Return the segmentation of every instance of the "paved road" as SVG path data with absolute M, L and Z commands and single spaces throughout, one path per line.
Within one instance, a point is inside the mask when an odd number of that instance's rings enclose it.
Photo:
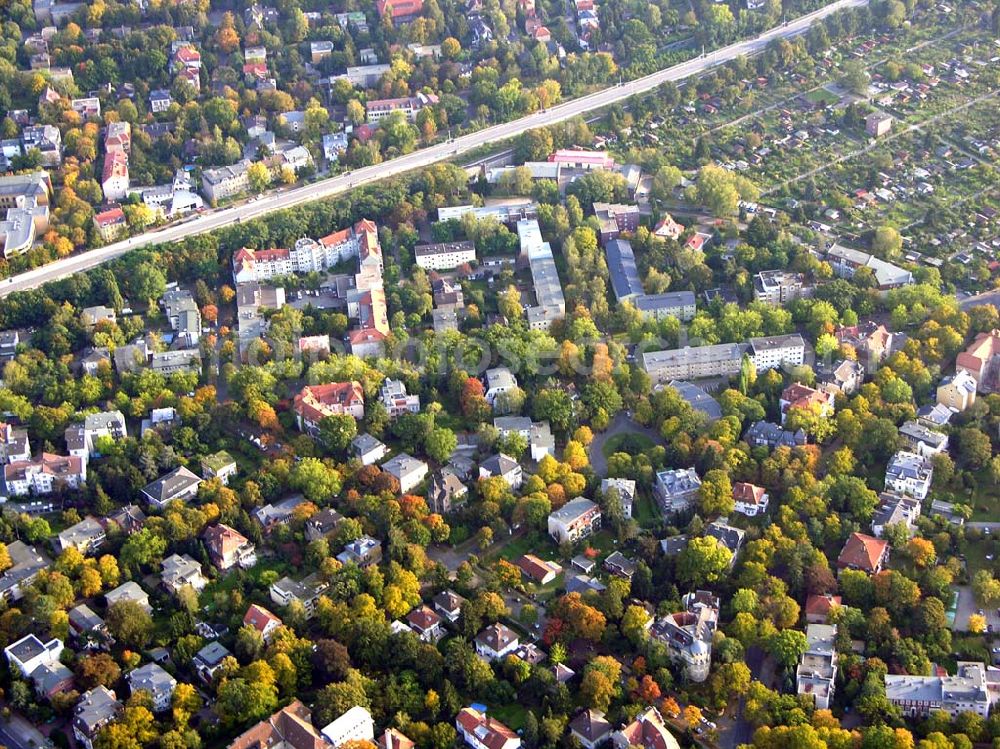
M 836 0 L 825 7 L 768 31 L 755 38 L 736 43 L 691 60 L 638 79 L 569 101 L 514 121 L 493 126 L 383 163 L 286 191 L 270 193 L 253 202 L 207 213 L 188 221 L 54 262 L 11 278 L 0 284 L 0 298 L 14 291 L 29 289 L 94 267 L 143 245 L 175 241 L 322 198 L 330 197 L 387 177 L 394 176 L 468 152 L 490 143 L 511 138 L 530 129 L 555 124 L 649 91 L 668 81 L 678 81 L 697 75 L 731 60 L 760 52 L 773 40 L 802 34 L 815 22 L 839 10 L 867 5 L 868 0 Z
M 632 433 L 641 434 L 648 437 L 658 444 L 662 444 L 663 439 L 657 432 L 636 422 L 624 412 L 619 411 L 606 430 L 595 435 L 588 449 L 591 464 L 597 477 L 605 477 L 607 473 L 607 460 L 603 452 L 604 447 L 608 440 L 621 433 Z
M 989 291 L 976 295 L 967 297 L 959 301 L 959 306 L 963 311 L 967 311 L 971 308 L 977 306 L 987 305 L 991 304 L 1000 308 L 1000 291 Z

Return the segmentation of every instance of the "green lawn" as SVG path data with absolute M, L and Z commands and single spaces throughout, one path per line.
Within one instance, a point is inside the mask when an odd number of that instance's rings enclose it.
M 652 497 L 644 494 L 639 494 L 633 505 L 633 517 L 641 527 L 646 528 L 657 525 L 661 522 L 661 517 L 658 506 Z
M 824 88 L 820 88 L 809 92 L 804 96 L 811 102 L 823 105 L 830 104 L 834 104 L 839 101 L 839 97 Z
M 607 458 L 616 452 L 626 452 L 630 454 L 634 454 L 648 450 L 655 447 L 655 443 L 651 438 L 644 434 L 633 432 L 623 432 L 610 437 L 604 444 L 602 448 L 603 455 Z
M 539 540 L 538 536 L 531 534 L 527 534 L 511 540 L 499 553 L 499 557 L 508 561 L 512 561 L 518 558 L 524 554 L 539 550 L 544 546 L 544 542 Z M 491 559 L 496 556 L 488 551 L 487 554 Z
M 488 704 L 488 714 L 495 718 L 506 725 L 513 730 L 517 730 L 524 727 L 528 708 L 517 702 L 501 705 Z

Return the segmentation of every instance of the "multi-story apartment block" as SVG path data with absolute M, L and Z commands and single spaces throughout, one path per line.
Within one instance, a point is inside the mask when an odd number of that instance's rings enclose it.
M 601 527 L 602 515 L 600 508 L 595 502 L 583 497 L 577 497 L 551 513 L 548 517 L 548 533 L 558 543 L 571 543 L 590 535 Z

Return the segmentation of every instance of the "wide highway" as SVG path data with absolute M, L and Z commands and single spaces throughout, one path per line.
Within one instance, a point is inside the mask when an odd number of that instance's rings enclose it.
M 650 91 L 668 81 L 678 81 L 697 75 L 740 56 L 749 56 L 761 51 L 773 40 L 802 34 L 815 22 L 839 10 L 866 5 L 869 0 L 837 0 L 820 9 L 771 29 L 754 38 L 735 43 L 702 56 L 635 80 L 568 101 L 513 121 L 489 127 L 382 163 L 285 191 L 267 193 L 253 201 L 204 213 L 192 219 L 103 247 L 67 257 L 7 279 L 0 283 L 0 297 L 87 270 L 141 246 L 179 240 L 273 212 L 342 193 L 384 178 L 397 175 L 466 153 L 487 144 L 511 138 L 531 129 L 551 125 L 627 99 L 632 96 Z

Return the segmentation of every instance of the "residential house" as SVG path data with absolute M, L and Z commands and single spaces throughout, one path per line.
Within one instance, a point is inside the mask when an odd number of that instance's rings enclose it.
M 694 504 L 701 486 L 701 480 L 693 467 L 685 469 L 670 469 L 657 472 L 654 488 L 654 493 L 664 514 L 682 513 Z
M 501 411 L 505 410 L 502 406 L 502 396 L 518 387 L 518 383 L 512 372 L 506 366 L 487 369 L 485 376 L 485 390 L 484 395 L 486 400 L 495 411 Z M 497 401 L 501 401 L 500 406 Z
M 329 416 L 347 414 L 358 420 L 364 419 L 364 394 L 361 384 L 356 381 L 306 386 L 294 397 L 293 407 L 299 429 L 312 435 L 318 434 L 319 423 L 323 418 Z
M 364 569 L 380 563 L 382 556 L 381 542 L 369 536 L 362 536 L 347 544 L 342 552 L 337 555 L 337 560 L 344 564 L 354 564 Z
M 913 497 L 919 500 L 925 499 L 929 492 L 933 476 L 933 467 L 928 459 L 915 453 L 904 451 L 898 451 L 890 460 L 886 470 L 885 485 L 886 490 Z
M 310 542 L 322 539 L 326 539 L 333 535 L 340 524 L 344 521 L 344 516 L 334 509 L 330 508 L 326 508 L 313 515 L 306 521 L 305 528 L 305 534 L 306 540 Z
M 914 283 L 912 273 L 906 270 L 866 253 L 834 243 L 828 250 L 826 258 L 836 275 L 846 278 L 852 278 L 859 268 L 866 267 L 870 269 L 874 275 L 878 289 L 883 292 Z
M 977 393 L 977 382 L 973 375 L 965 370 L 958 370 L 955 374 L 944 378 L 937 387 L 937 403 L 959 412 L 963 412 L 975 402 Z
M 252 604 L 248 609 L 243 619 L 243 625 L 251 627 L 260 634 L 264 643 L 268 644 L 275 631 L 283 625 L 282 620 L 267 609 L 257 604 Z
M 359 706 L 353 706 L 319 731 L 329 745 L 336 749 L 348 742 L 366 742 L 370 744 L 374 744 L 374 722 L 370 713 L 366 708 Z
M 612 491 L 616 492 L 625 519 L 631 519 L 633 515 L 633 507 L 636 496 L 636 482 L 630 479 L 612 478 L 604 478 L 601 484 L 601 491 L 606 496 Z
M 69 454 L 85 460 L 95 457 L 99 457 L 98 442 L 103 439 L 119 442 L 127 437 L 127 428 L 124 414 L 118 410 L 87 415 L 83 424 L 73 424 L 65 430 L 65 438 Z
M 600 228 L 600 239 L 602 244 L 607 244 L 616 239 L 623 233 L 632 234 L 638 229 L 640 221 L 640 208 L 636 205 L 611 204 L 607 203 L 597 202 L 593 204 L 594 214 Z M 631 254 L 631 246 L 626 242 L 628 254 Z M 609 270 L 611 264 L 609 255 Z M 634 256 L 632 260 L 634 265 Z M 641 293 L 641 284 L 639 293 Z
M 103 165 L 101 183 L 105 200 L 109 202 L 124 200 L 128 194 L 129 182 L 128 157 L 124 152 L 120 151 L 106 153 Z
M 389 451 L 386 445 L 366 432 L 355 437 L 352 441 L 351 446 L 353 455 L 361 461 L 363 465 L 373 465 L 387 455 Z
M 205 479 L 218 478 L 223 485 L 228 485 L 230 477 L 236 475 L 237 471 L 237 465 L 235 459 L 227 452 L 222 450 L 204 457 L 201 461 L 201 469 Z
M 456 717 L 456 728 L 465 743 L 472 749 L 521 749 L 521 740 L 517 734 L 502 723 L 473 707 L 465 707 L 460 710 Z
M 248 168 L 251 162 L 246 159 L 235 164 L 211 169 L 202 170 L 202 189 L 206 197 L 212 204 L 216 204 L 220 201 L 245 193 L 249 188 Z
M 836 647 L 837 629 L 836 625 L 820 624 L 808 624 L 806 631 L 807 647 L 801 658 L 796 671 L 796 690 L 798 695 L 808 695 L 814 698 L 816 709 L 830 709 L 835 687 L 838 657 Z
M 815 389 L 796 382 L 783 389 L 779 401 L 779 406 L 782 416 L 782 424 L 784 424 L 788 413 L 793 409 L 800 409 L 814 413 L 822 418 L 832 416 L 834 409 L 835 396 L 831 393 Z
M 611 723 L 607 720 L 604 713 L 593 709 L 585 709 L 576 715 L 569 723 L 570 735 L 577 740 L 584 749 L 596 749 L 607 741 L 612 733 Z
M 829 617 L 829 615 L 833 609 L 842 605 L 842 597 L 828 594 L 812 594 L 808 596 L 804 610 L 807 624 L 825 624 Z
M 204 683 L 211 684 L 215 675 L 222 665 L 224 660 L 233 654 L 217 640 L 207 644 L 197 652 L 192 660 L 192 667 Z
M 634 745 L 646 749 L 681 749 L 678 741 L 670 731 L 658 710 L 654 707 L 650 706 L 640 713 L 634 720 L 612 735 L 612 742 L 615 749 L 628 749 Z
M 423 605 L 409 612 L 406 618 L 407 624 L 421 640 L 433 644 L 442 638 L 445 634 L 441 616 L 427 605 Z
M 126 217 L 123 211 L 120 207 L 115 207 L 108 210 L 95 214 L 93 220 L 96 229 L 102 241 L 106 243 L 111 243 L 120 237 L 127 229 L 127 222 Z
M 37 460 L 15 461 L 4 466 L 4 477 L 8 496 L 43 495 L 58 491 L 81 488 L 86 482 L 86 462 L 77 456 L 61 456 L 43 452 Z
M 89 649 L 94 642 L 106 643 L 109 638 L 107 628 L 103 619 L 99 616 L 86 604 L 81 604 L 71 609 L 68 613 L 69 626 L 70 632 L 77 640 L 84 649 Z
M 685 674 L 692 682 L 704 682 L 709 673 L 714 635 L 717 627 L 719 612 L 719 599 L 711 593 L 704 591 L 686 595 L 684 610 L 660 618 L 653 622 L 650 632 L 651 636 L 665 644 L 669 655 L 683 663 Z
M 6 463 L 26 461 L 30 460 L 31 453 L 27 430 L 13 426 L 5 422 L 0 422 L 0 463 Z
M 415 749 L 416 743 L 410 739 L 397 729 L 393 728 L 388 728 L 377 737 L 376 743 L 379 749 Z
M 429 485 L 426 499 L 431 512 L 443 515 L 447 514 L 468 495 L 468 488 L 453 470 L 446 467 L 432 474 Z
M 162 561 L 162 570 L 161 575 L 162 583 L 168 592 L 177 595 L 183 587 L 189 586 L 196 592 L 200 593 L 206 586 L 208 582 L 202 572 L 201 564 L 187 554 L 181 555 L 175 553 Z
M 821 376 L 821 389 L 848 395 L 855 393 L 863 384 L 865 371 L 863 365 L 856 361 L 849 359 L 844 359 L 835 363 L 832 368 Z
M 122 601 L 132 601 L 136 603 L 148 613 L 152 613 L 152 607 L 149 602 L 149 596 L 135 581 L 127 581 L 105 594 L 105 598 L 108 608 L 109 608 Z
M 977 335 L 973 342 L 956 358 L 956 371 L 969 373 L 976 380 L 978 392 L 988 393 L 993 391 L 1000 382 L 1000 330 L 993 330 L 988 333 L 984 332 Z
M 928 459 L 947 450 L 949 441 L 948 435 L 942 433 L 929 428 L 918 421 L 911 420 L 904 423 L 899 429 L 899 434 L 907 444 L 908 450 Z
M 99 732 L 108 724 L 117 718 L 123 710 L 123 705 L 117 698 L 115 692 L 100 684 L 82 695 L 74 708 L 72 723 L 74 736 L 77 742 L 87 749 L 94 749 L 94 740 Z
M 142 493 L 151 507 L 162 510 L 172 501 L 188 502 L 196 496 L 201 479 L 186 467 L 180 466 L 142 489 Z
M 252 516 L 261 526 L 265 533 L 269 533 L 279 525 L 290 521 L 296 508 L 305 502 L 305 498 L 301 495 L 296 495 L 275 503 L 270 503 L 254 510 Z
M 19 539 L 7 545 L 8 552 L 12 564 L 0 574 L 0 598 L 6 601 L 16 601 L 22 598 L 26 589 L 34 582 L 40 572 L 47 569 L 51 566 L 51 560 L 35 548 L 26 544 Z
M 466 599 L 451 590 L 446 590 L 435 596 L 432 602 L 435 610 L 445 619 L 454 625 L 457 622 L 461 613 L 461 608 Z
M 237 565 L 242 569 L 249 569 L 255 565 L 257 561 L 254 544 L 242 534 L 226 524 L 219 523 L 206 529 L 203 536 L 208 552 L 213 564 L 221 571 L 227 571 Z
M 477 654 L 486 659 L 492 661 L 499 660 L 514 652 L 519 647 L 519 640 L 516 633 L 501 623 L 495 623 L 488 626 L 479 633 L 474 640 L 474 644 Z
M 778 447 L 785 447 L 794 448 L 807 444 L 807 435 L 802 428 L 795 431 L 785 430 L 776 424 L 762 420 L 754 423 L 747 431 L 744 436 L 745 441 L 752 447 L 767 447 L 772 450 Z
M 228 749 L 262 749 L 266 747 L 270 749 L 323 749 L 327 746 L 324 738 L 312 724 L 311 711 L 298 700 L 293 702 L 246 731 L 229 744 Z
M 380 393 L 381 400 L 390 418 L 395 418 L 406 413 L 420 413 L 420 398 L 417 394 L 408 395 L 405 384 L 400 380 L 387 378 L 383 383 Z
M 525 554 L 515 560 L 514 565 L 519 568 L 523 575 L 529 579 L 540 585 L 545 585 L 555 580 L 558 575 L 562 573 L 562 567 L 557 563 L 544 560 L 533 554 Z
M 72 547 L 85 555 L 94 553 L 102 546 L 107 537 L 104 525 L 96 517 L 88 516 L 79 522 L 65 529 L 58 534 L 55 546 L 60 553 Z
M 319 598 L 329 586 L 328 582 L 323 581 L 317 573 L 313 573 L 296 582 L 287 576 L 271 585 L 269 589 L 270 598 L 276 605 L 284 607 L 295 601 L 301 603 L 306 612 L 307 617 L 311 617 L 315 610 L 315 606 Z
M 131 694 L 135 695 L 138 691 L 145 691 L 151 695 L 153 711 L 159 713 L 168 710 L 171 706 L 172 696 L 177 684 L 177 680 L 158 664 L 154 663 L 148 663 L 128 673 L 127 678 Z
M 767 511 L 769 500 L 769 496 L 764 487 L 745 482 L 738 482 L 733 485 L 733 495 L 735 502 L 735 511 L 749 517 L 754 517 Z
M 558 509 L 551 512 L 548 517 L 548 533 L 558 543 L 573 543 L 580 539 L 588 536 L 600 529 L 602 522 L 602 514 L 599 506 L 588 498 L 578 497 L 571 500 Z
M 634 560 L 627 557 L 620 551 L 614 551 L 604 559 L 603 568 L 609 573 L 624 580 L 631 581 L 637 569 L 637 564 Z
M 429 470 L 427 463 L 412 457 L 405 453 L 400 453 L 382 465 L 382 470 L 393 476 L 398 480 L 401 493 L 408 493 L 420 485 L 426 476 Z
M 481 463 L 479 469 L 479 478 L 484 479 L 499 476 L 515 491 L 519 489 L 523 481 L 523 473 L 521 465 L 514 459 L 502 453 L 490 457 Z
M 392 20 L 393 24 L 404 24 L 414 20 L 421 15 L 423 8 L 423 0 L 376 0 L 376 9 L 380 18 L 386 18 L 387 16 Z
M 901 496 L 890 492 L 885 492 L 880 495 L 880 505 L 876 510 L 872 519 L 872 530 L 874 537 L 883 538 L 887 529 L 891 526 L 902 526 L 908 538 L 914 534 L 916 526 L 916 520 L 921 516 L 921 502 L 915 498 Z
M 844 326 L 837 329 L 834 334 L 839 343 L 848 345 L 855 350 L 859 362 L 869 371 L 873 371 L 892 353 L 900 348 L 901 342 L 905 337 L 891 332 L 883 325 L 869 322 L 854 326 Z
M 884 112 L 879 112 L 870 113 L 865 119 L 865 129 L 867 134 L 874 138 L 878 138 L 888 133 L 891 129 L 894 118 L 890 115 Z
M 727 518 L 719 518 L 708 525 L 705 529 L 705 535 L 714 538 L 718 541 L 719 545 L 727 549 L 731 553 L 730 564 L 730 568 L 734 565 L 736 557 L 741 549 L 745 538 L 746 532 L 729 524 Z
M 23 637 L 5 648 L 4 653 L 10 668 L 26 678 L 30 678 L 32 673 L 41 665 L 58 663 L 64 648 L 63 642 L 55 637 L 45 643 L 32 633 Z
M 163 89 L 157 89 L 150 92 L 149 99 L 150 111 L 155 114 L 163 112 L 168 110 L 172 102 L 172 97 L 169 90 Z
M 755 300 L 772 305 L 783 305 L 800 298 L 807 298 L 811 297 L 815 287 L 809 284 L 804 274 L 780 270 L 773 270 L 761 271 L 754 276 L 754 294 Z
M 962 713 L 971 712 L 984 718 L 988 716 L 995 697 L 996 678 L 991 678 L 984 663 L 959 661 L 955 676 L 938 673 L 928 676 L 885 674 L 885 696 L 891 704 L 899 708 L 902 715 L 908 718 L 926 718 L 935 712 L 942 711 L 954 718 Z
M 849 536 L 837 560 L 837 566 L 841 569 L 854 569 L 873 574 L 880 572 L 888 560 L 889 550 L 889 542 L 870 536 L 855 532 Z

